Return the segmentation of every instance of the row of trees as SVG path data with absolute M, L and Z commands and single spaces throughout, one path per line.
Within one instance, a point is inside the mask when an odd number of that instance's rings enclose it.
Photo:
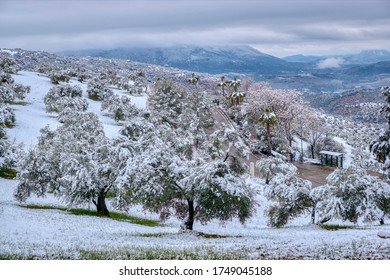
M 258 169 L 267 177 L 266 181 L 267 185 L 264 188 L 264 194 L 269 200 L 273 202 L 266 212 L 269 224 L 274 227 L 281 227 L 285 225 L 292 219 L 305 213 L 311 216 L 312 223 L 318 222 L 323 223 L 333 219 L 353 222 L 354 223 L 361 221 L 369 223 L 377 221 L 383 224 L 386 216 L 390 216 L 390 185 L 386 183 L 379 178 L 368 174 L 366 170 L 358 168 L 338 169 L 329 175 L 327 179 L 327 184 L 313 189 L 310 181 L 300 178 L 297 174 L 297 169 L 291 164 L 285 162 L 279 158 L 269 157 L 257 162 Z
M 30 90 L 30 86 L 26 86 L 16 83 L 10 74 L 16 74 L 20 69 L 20 68 L 12 57 L 4 53 L 0 52 L 0 157 L 1 161 L 0 168 L 15 168 L 16 160 L 19 156 L 21 149 L 21 147 L 11 142 L 7 137 L 5 128 L 14 126 L 16 120 L 14 111 L 9 105 L 21 101 L 26 97 Z
M 98 75 L 94 75 L 89 71 L 82 67 L 70 66 L 65 68 L 50 64 L 42 64 L 37 67 L 36 71 L 39 73 L 46 74 L 54 85 L 58 85 L 61 83 L 68 83 L 73 76 L 75 78 L 80 82 L 88 81 L 88 94 L 91 99 L 102 100 L 106 94 L 110 95 L 113 92 L 109 88 L 110 85 L 116 86 L 121 89 L 128 91 L 131 94 L 145 94 L 148 90 L 148 83 L 145 74 L 141 71 L 137 71 L 134 73 L 124 73 L 120 74 L 111 69 L 107 70 L 102 70 Z
M 64 198 L 70 204 L 94 203 L 98 212 L 104 215 L 110 215 L 104 199 L 109 191 L 114 195 L 113 206 L 119 209 L 125 209 L 134 204 L 142 204 L 146 209 L 160 213 L 161 218 L 165 219 L 172 215 L 185 219 L 183 228 L 192 230 L 194 221 L 206 222 L 214 218 L 224 221 L 236 216 L 243 222 L 253 213 L 254 197 L 252 189 L 241 176 L 244 170 L 239 160 L 245 146 L 236 132 L 228 129 L 218 130 L 214 128 L 211 105 L 205 93 L 198 90 L 197 83 L 191 83 L 191 92 L 169 79 L 160 79 L 156 83 L 148 101 L 150 112 L 146 112 L 130 106 L 126 98 L 112 96 L 102 103 L 102 108 L 116 116 L 121 115 L 117 112 L 123 110 L 121 137 L 108 140 L 96 115 L 70 108 L 62 119 L 62 124 L 55 130 L 43 129 L 37 146 L 29 152 L 20 165 L 19 184 L 16 195 L 19 200 L 24 200 L 32 194 L 43 195 L 49 192 Z

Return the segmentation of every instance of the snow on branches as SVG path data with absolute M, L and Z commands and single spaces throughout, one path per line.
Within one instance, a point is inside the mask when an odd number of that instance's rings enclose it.
M 278 174 L 272 178 L 268 186 L 264 187 L 264 193 L 267 198 L 275 202 L 265 211 L 269 219 L 269 224 L 273 227 L 281 227 L 287 224 L 290 219 L 298 216 L 306 212 L 310 212 L 309 208 L 313 208 L 314 204 L 310 195 L 311 187 L 311 182 L 298 177 L 298 176 L 293 173 L 289 173 L 285 174 Z M 312 220 L 313 224 L 314 220 Z
M 156 84 L 153 91 L 148 98 L 151 114 L 148 119 L 140 117 L 132 118 L 121 132 L 128 137 L 122 138 L 121 154 L 126 161 L 116 181 L 118 194 L 115 204 L 121 208 L 125 208 L 134 203 L 140 203 L 148 210 L 160 213 L 161 218 L 165 219 L 172 215 L 184 220 L 183 228 L 191 231 L 195 220 L 205 223 L 215 218 L 224 221 L 237 217 L 243 222 L 252 215 L 254 202 L 252 190 L 240 174 L 239 154 L 243 148 L 237 134 L 223 130 L 212 133 L 213 123 L 206 120 L 205 116 L 211 115 L 211 107 L 204 94 L 196 91 L 189 93 L 182 87 L 167 79 L 161 79 Z
M 92 113 L 74 112 L 68 114 L 60 127 L 53 131 L 47 127 L 42 129 L 38 144 L 20 163 L 19 183 L 16 195 L 17 199 L 23 201 L 33 193 L 42 196 L 49 192 L 61 197 L 70 204 L 83 204 L 93 202 L 96 206 L 98 212 L 104 215 L 109 215 L 105 202 L 105 196 L 112 186 L 114 175 L 111 166 L 111 144 L 104 134 L 103 128 L 96 115 Z
M 88 92 L 88 97 L 93 100 L 103 100 L 113 95 L 113 91 L 109 88 L 109 82 L 104 75 L 100 75 L 102 76 L 96 76 L 89 80 L 88 85 L 87 94 Z
M 82 90 L 80 86 L 72 86 L 67 84 L 65 85 L 60 85 L 52 87 L 49 91 L 44 98 L 44 102 L 46 106 L 46 112 L 55 112 L 60 113 L 66 110 L 79 111 L 86 111 L 88 107 L 88 103 L 86 99 L 82 98 Z
M 261 174 L 265 177 L 267 185 L 275 174 L 292 174 L 296 173 L 297 169 L 294 165 L 284 162 L 282 159 L 274 157 L 267 157 L 265 158 L 260 160 L 256 162 L 256 166 Z
M 312 198 L 317 201 L 316 210 L 319 216 L 320 221 L 325 222 L 331 219 L 339 219 L 356 223 L 362 218 L 364 222 L 368 222 L 379 221 L 383 224 L 385 216 L 390 216 L 390 185 L 384 182 L 377 177 L 368 175 L 366 171 L 362 169 L 338 169 L 328 176 L 326 185 L 312 190 Z
M 106 111 L 111 115 L 113 116 L 115 120 L 120 121 L 126 120 L 138 115 L 141 113 L 141 110 L 136 107 L 132 102 L 130 97 L 124 95 L 112 94 L 112 95 L 102 100 L 101 109 L 102 111 Z

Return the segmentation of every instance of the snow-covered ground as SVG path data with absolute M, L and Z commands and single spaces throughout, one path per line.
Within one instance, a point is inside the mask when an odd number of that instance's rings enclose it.
M 14 255 L 39 258 L 80 258 L 83 251 L 100 251 L 111 252 L 110 258 L 121 258 L 125 257 L 122 252 L 129 252 L 135 255 L 141 250 L 172 250 L 180 255 L 182 251 L 200 252 L 214 252 L 221 255 L 228 254 L 233 257 L 278 259 L 279 258 L 328 259 L 390 259 L 390 239 L 382 239 L 377 236 L 379 232 L 389 232 L 390 225 L 382 226 L 376 225 L 331 231 L 323 229 L 318 226 L 309 224 L 311 217 L 301 217 L 295 220 L 286 227 L 281 229 L 272 229 L 267 226 L 263 211 L 268 203 L 259 195 L 260 204 L 255 215 L 244 226 L 235 220 L 222 225 L 216 220 L 206 225 L 195 223 L 195 230 L 203 233 L 220 235 L 225 238 L 207 238 L 193 234 L 179 233 L 180 221 L 173 219 L 168 220 L 163 226 L 153 227 L 144 226 L 104 218 L 85 216 L 76 216 L 64 211 L 22 208 L 22 204 L 15 201 L 13 194 L 18 182 L 14 180 L 0 179 L 0 255 Z M 32 197 L 27 200 L 26 204 L 65 206 L 62 202 L 50 195 L 45 198 Z M 153 218 L 157 219 L 156 215 L 149 213 L 143 213 L 141 207 L 134 207 L 128 212 L 135 216 Z
M 117 221 L 105 218 L 86 216 L 77 216 L 62 210 L 32 209 L 26 208 L 12 197 L 19 181 L 0 179 L 0 256 L 13 256 L 31 258 L 84 258 L 83 252 L 96 251 L 109 252 L 106 258 L 146 257 L 140 253 L 147 250 L 176 252 L 181 257 L 185 257 L 184 251 L 194 252 L 201 257 L 208 258 L 212 254 L 222 257 L 227 255 L 233 258 L 259 258 L 274 259 L 278 258 L 331 259 L 390 259 L 390 239 L 378 238 L 378 232 L 390 232 L 390 225 L 380 226 L 376 225 L 360 226 L 332 231 L 326 230 L 316 225 L 311 225 L 309 216 L 297 217 L 283 229 L 273 229 L 268 226 L 263 212 L 270 203 L 260 194 L 264 184 L 259 183 L 258 205 L 254 216 L 243 225 L 237 219 L 223 224 L 215 220 L 206 225 L 195 223 L 194 229 L 199 232 L 216 235 L 206 237 L 201 235 L 186 233 L 179 233 L 181 221 L 171 218 L 162 225 L 155 227 L 137 225 L 129 222 Z M 52 85 L 48 78 L 32 72 L 21 72 L 14 76 L 15 81 L 31 87 L 31 92 L 26 99 L 27 105 L 13 105 L 16 111 L 16 126 L 6 132 L 19 143 L 24 143 L 26 149 L 35 144 L 39 135 L 39 130 L 48 124 L 54 129 L 58 124 L 56 115 L 46 113 L 43 98 Z M 90 110 L 99 115 L 108 136 L 113 137 L 117 134 L 120 128 L 113 119 L 100 114 L 100 102 L 88 100 Z M 46 198 L 29 197 L 25 204 L 67 207 L 64 203 L 49 194 Z M 143 211 L 141 207 L 134 207 L 129 210 L 130 215 L 152 219 L 158 219 L 157 215 Z M 146 97 L 132 97 L 139 108 L 145 106 Z M 85 93 L 86 85 L 75 81 L 70 81 L 81 85 Z

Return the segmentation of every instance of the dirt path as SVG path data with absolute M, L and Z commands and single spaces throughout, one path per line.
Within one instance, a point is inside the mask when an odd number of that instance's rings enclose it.
M 333 172 L 337 168 L 333 167 L 316 165 L 308 163 L 303 163 L 296 161 L 293 163 L 298 169 L 298 174 L 301 178 L 306 179 L 312 182 L 312 187 L 317 187 L 326 184 L 326 179 L 329 174 Z

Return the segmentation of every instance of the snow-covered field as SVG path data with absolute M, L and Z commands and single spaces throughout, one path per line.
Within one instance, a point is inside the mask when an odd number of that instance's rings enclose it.
M 82 252 L 95 251 L 104 251 L 106 258 L 120 259 L 128 256 L 145 258 L 145 251 L 151 250 L 155 252 L 164 252 L 160 257 L 165 258 L 166 250 L 173 252 L 179 256 L 185 257 L 191 251 L 199 258 L 209 258 L 211 254 L 223 258 L 256 258 L 277 259 L 281 258 L 324 259 L 390 259 L 390 239 L 382 239 L 377 236 L 379 231 L 390 230 L 390 226 L 369 226 L 329 231 L 314 225 L 309 225 L 310 217 L 300 217 L 283 229 L 272 229 L 267 227 L 263 211 L 267 203 L 259 195 L 260 204 L 255 215 L 244 226 L 235 220 L 222 225 L 217 220 L 205 225 L 195 224 L 195 231 L 215 235 L 208 238 L 195 234 L 179 233 L 180 221 L 171 219 L 161 226 L 154 227 L 144 226 L 98 217 L 78 216 L 59 210 L 32 209 L 26 208 L 14 200 L 13 195 L 18 181 L 0 179 L 0 255 L 33 258 L 70 258 L 75 259 L 85 257 Z M 45 198 L 29 198 L 26 204 L 65 206 L 60 201 L 49 195 Z M 128 212 L 135 216 L 158 219 L 152 213 L 143 213 L 141 208 L 135 207 Z
M 262 184 L 259 184 L 258 206 L 255 215 L 242 226 L 236 219 L 224 224 L 214 220 L 205 226 L 195 222 L 196 233 L 180 232 L 181 221 L 171 218 L 160 226 L 152 227 L 98 217 L 84 216 L 77 216 L 65 211 L 57 210 L 26 208 L 12 197 L 19 181 L 0 179 L 0 257 L 51 259 L 60 258 L 93 258 L 96 251 L 101 252 L 99 257 L 116 259 L 127 258 L 214 258 L 275 259 L 283 258 L 290 259 L 390 259 L 390 239 L 378 238 L 378 232 L 390 230 L 390 225 L 381 226 L 375 225 L 356 226 L 332 231 L 310 224 L 310 216 L 296 218 L 283 229 L 273 229 L 268 227 L 264 213 L 268 203 L 261 194 Z M 53 128 L 58 125 L 55 115 L 46 113 L 43 98 L 52 85 L 49 79 L 32 72 L 21 72 L 14 76 L 15 81 L 31 86 L 31 92 L 26 99 L 27 105 L 14 105 L 16 116 L 16 126 L 7 131 L 9 137 L 19 143 L 24 143 L 26 150 L 36 143 L 39 135 L 39 130 L 48 124 Z M 100 111 L 100 102 L 88 100 L 90 110 L 99 115 L 108 136 L 113 137 L 117 134 L 120 128 L 113 119 L 102 115 Z M 44 205 L 67 207 L 64 203 L 49 194 L 46 198 L 31 197 L 23 204 Z M 152 213 L 144 212 L 141 207 L 134 207 L 129 210 L 129 215 L 158 220 L 158 216 Z M 145 96 L 132 98 L 139 107 L 145 106 Z M 86 84 L 81 84 L 85 94 Z

